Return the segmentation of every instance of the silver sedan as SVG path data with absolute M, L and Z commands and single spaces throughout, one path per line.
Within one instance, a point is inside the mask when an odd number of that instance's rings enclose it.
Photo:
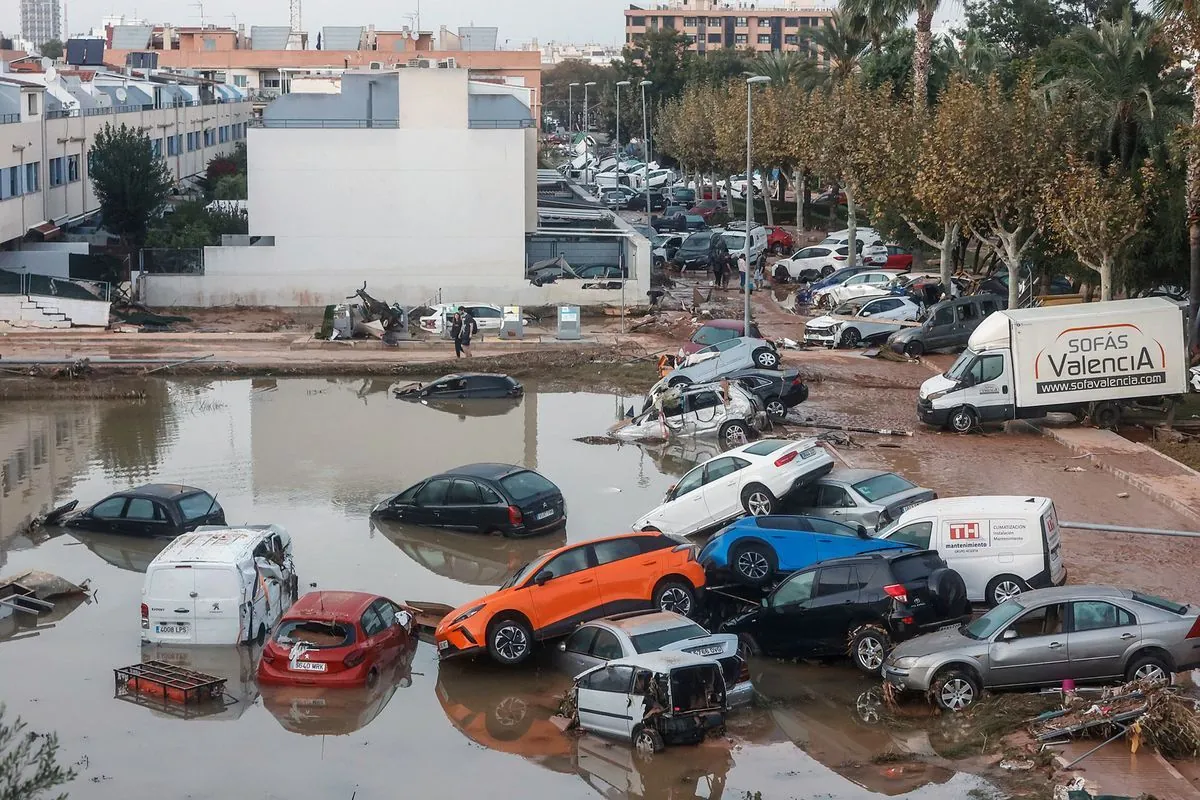
M 1024 688 L 1057 685 L 1066 680 L 1084 683 L 1143 680 L 1168 681 L 1173 673 L 1200 667 L 1200 608 L 1129 590 L 1100 586 L 1065 586 L 1022 593 L 1019 598 L 1002 603 L 968 625 L 921 636 L 898 645 L 889 655 L 883 667 L 883 678 L 899 690 L 929 693 L 941 708 L 957 712 L 976 702 L 983 689 Z
M 929 489 L 919 487 L 895 473 L 870 469 L 835 469 L 826 476 L 804 488 L 798 495 L 796 514 L 824 517 L 849 525 L 861 524 L 870 529 L 875 529 L 900 517 L 908 508 L 938 497 L 937 493 Z

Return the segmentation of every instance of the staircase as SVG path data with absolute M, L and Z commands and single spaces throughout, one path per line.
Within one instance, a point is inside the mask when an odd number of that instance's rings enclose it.
M 71 328 L 73 324 L 71 319 L 65 314 L 60 311 L 53 298 L 44 296 L 24 295 L 20 301 L 20 318 L 12 321 L 13 327 L 19 327 L 45 329 L 56 329 Z

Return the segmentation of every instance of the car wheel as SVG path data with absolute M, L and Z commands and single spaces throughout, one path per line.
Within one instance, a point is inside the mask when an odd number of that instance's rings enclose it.
M 744 421 L 738 420 L 724 422 L 719 431 L 719 436 L 722 442 L 728 447 L 734 447 L 749 442 L 750 432 L 749 426 Z
M 944 710 L 954 712 L 963 711 L 977 701 L 981 693 L 981 687 L 977 678 L 967 670 L 957 669 L 947 669 L 937 675 L 931 686 L 931 693 L 938 706 Z
M 1098 403 L 1091 414 L 1093 424 L 1098 428 L 1105 429 L 1109 429 L 1116 428 L 1120 422 L 1121 414 L 1120 407 L 1113 403 Z
M 910 358 L 918 358 L 923 354 L 924 350 L 923 344 L 918 341 L 911 341 L 904 344 L 903 353 Z
M 1152 683 L 1170 684 L 1172 680 L 1172 671 L 1168 663 L 1160 656 L 1153 654 L 1147 654 L 1134 659 L 1126 671 L 1126 682 L 1142 681 Z
M 778 501 L 768 488 L 760 484 L 755 483 L 749 485 L 743 490 L 741 499 L 743 507 L 750 516 L 768 516 L 772 514 L 778 505 Z
M 828 265 L 821 267 L 821 277 L 823 278 L 827 277 L 834 272 L 833 266 Z
M 695 593 L 693 588 L 689 585 L 680 581 L 671 580 L 665 582 L 656 589 L 653 600 L 654 606 L 661 611 L 673 612 L 689 617 L 695 608 Z
M 985 599 L 989 606 L 993 607 L 1020 595 L 1027 587 L 1019 577 L 1009 574 L 994 577 L 989 583 L 985 591 Z
M 668 380 L 668 387 L 677 387 L 689 385 L 692 381 L 690 379 L 684 376 L 676 376 Z
M 956 409 L 952 412 L 949 418 L 949 425 L 951 429 L 958 433 L 963 434 L 971 432 L 978 424 L 978 416 L 974 410 L 968 407 L 964 406 Z
M 780 421 L 786 418 L 788 409 L 786 405 L 779 399 L 774 399 L 767 402 L 765 409 L 768 416 L 775 420 Z
M 840 338 L 840 344 L 845 347 L 850 348 L 856 348 L 862 343 L 861 334 L 856 328 L 851 327 L 844 330 Z
M 517 618 L 509 617 L 495 621 L 489 626 L 487 644 L 489 652 L 494 659 L 504 665 L 516 665 L 526 660 L 531 654 L 533 641 L 532 632 L 527 624 Z
M 764 347 L 757 350 L 753 353 L 754 362 L 760 367 L 766 369 L 776 369 L 779 365 L 779 354 L 772 350 Z
M 856 667 L 865 674 L 875 676 L 879 674 L 883 664 L 891 647 L 890 638 L 887 632 L 882 626 L 875 624 L 867 624 L 861 626 L 852 632 L 849 643 L 849 654 Z
M 749 542 L 736 548 L 730 560 L 730 567 L 739 581 L 749 586 L 760 587 L 770 582 L 777 568 L 777 557 L 771 548 L 761 543 Z
M 783 255 L 784 249 L 783 244 L 778 244 L 773 245 L 771 249 L 772 253 L 776 255 Z
M 485 722 L 486 731 L 495 739 L 501 741 L 514 741 L 527 733 L 534 720 L 534 716 L 526 699 L 516 696 L 507 696 L 497 704 L 489 708 Z
M 760 657 L 763 653 L 757 640 L 753 635 L 746 633 L 740 633 L 738 636 L 738 654 L 743 660 L 747 662 L 752 658 Z
M 648 760 L 665 749 L 665 744 L 660 734 L 652 728 L 642 727 L 635 732 L 633 743 L 638 758 L 642 760 Z

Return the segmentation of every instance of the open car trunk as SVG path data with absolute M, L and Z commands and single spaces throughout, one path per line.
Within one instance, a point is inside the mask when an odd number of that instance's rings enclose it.
M 671 673 L 670 678 L 671 712 L 676 715 L 716 711 L 720 712 L 725 710 L 725 684 L 719 663 L 674 669 Z

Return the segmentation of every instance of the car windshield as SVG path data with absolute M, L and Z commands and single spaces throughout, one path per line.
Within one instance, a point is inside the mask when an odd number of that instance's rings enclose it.
M 763 439 L 745 448 L 744 452 L 755 455 L 765 456 L 787 445 L 795 443 L 790 440 L 770 439 Z
M 726 233 L 724 237 L 731 251 L 743 250 L 745 247 L 745 242 L 746 238 L 744 234 L 730 234 Z
M 969 348 L 965 350 L 944 374 L 944 377 L 957 382 L 965 375 L 972 365 L 977 354 Z
M 707 346 L 728 340 L 740 336 L 739 332 L 735 330 L 710 326 L 704 326 L 696 331 L 691 340 L 694 343 Z
M 316 620 L 284 620 L 275 633 L 275 642 L 285 646 L 303 644 L 315 649 L 342 647 L 352 644 L 355 640 L 355 630 L 353 624 Z
M 698 625 L 692 623 L 678 627 L 644 634 L 630 636 L 631 641 L 637 653 L 653 652 L 673 643 L 697 637 L 707 636 L 708 632 Z
M 853 268 L 845 268 L 834 271 L 825 279 L 831 283 L 836 283 L 846 279 L 855 274 L 857 274 L 858 270 Z
M 201 492 L 184 497 L 179 500 L 179 508 L 187 521 L 194 521 L 220 509 L 214 497 L 205 492 Z
M 706 232 L 690 235 L 683 245 L 681 249 L 690 250 L 707 250 L 711 242 L 712 234 Z
M 885 473 L 851 485 L 860 495 L 869 501 L 873 501 L 891 496 L 915 488 L 915 485 L 895 473 Z
M 860 300 L 860 302 L 846 302 L 835 308 L 832 314 L 836 315 L 851 316 L 856 316 L 863 304 Z
M 513 501 L 520 502 L 544 493 L 557 491 L 556 486 L 538 473 L 526 470 L 508 475 L 500 479 L 500 483 Z
M 499 589 L 507 589 L 512 587 L 523 581 L 537 564 L 542 563 L 539 561 L 532 561 L 524 564 L 507 580 L 500 585 Z
M 989 638 L 1026 608 L 1012 599 L 997 606 L 987 613 L 962 628 L 962 633 L 972 639 L 981 640 Z

